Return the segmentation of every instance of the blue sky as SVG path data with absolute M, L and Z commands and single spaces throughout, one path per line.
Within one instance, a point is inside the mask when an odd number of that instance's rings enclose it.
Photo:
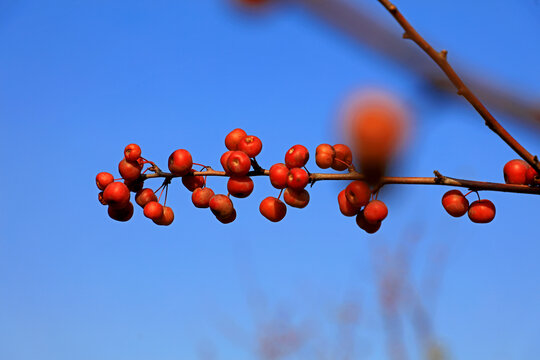
M 94 178 L 99 171 L 115 172 L 125 144 L 139 143 L 145 157 L 165 167 L 169 153 L 181 147 L 190 150 L 195 160 L 218 168 L 224 136 L 237 126 L 263 139 L 263 151 L 258 160 L 265 167 L 282 160 L 286 149 L 299 142 L 313 151 L 318 144 L 343 141 L 335 121 L 345 98 L 355 90 L 375 86 L 394 92 L 413 109 L 415 124 L 412 141 L 394 175 L 430 176 L 435 168 L 448 176 L 502 182 L 502 166 L 516 155 L 488 129 L 470 107 L 434 99 L 409 72 L 340 35 L 299 8 L 278 9 L 262 16 L 245 16 L 225 1 L 5 1 L 0 4 L 0 148 L 4 156 L 4 205 L 0 211 L 0 358 L 12 360 L 197 359 L 202 353 L 217 359 L 253 359 L 259 325 L 287 317 L 293 324 L 309 324 L 313 337 L 300 359 L 318 346 L 330 348 L 336 343 L 335 311 L 342 303 L 355 302 L 362 308 L 355 339 L 359 353 L 370 359 L 386 359 L 385 332 L 377 299 L 374 263 L 380 261 L 380 249 L 394 250 L 412 235 L 416 242 L 410 272 L 415 285 L 440 268 L 443 274 L 436 297 L 425 296 L 437 338 L 455 359 L 502 358 L 533 359 L 540 351 L 537 336 L 540 331 L 539 244 L 537 240 L 538 200 L 535 196 L 494 193 L 481 194 L 495 203 L 498 215 L 490 225 L 478 225 L 446 215 L 439 202 L 447 188 L 414 186 L 385 187 L 379 196 L 389 206 L 389 216 L 378 233 L 370 237 L 356 227 L 354 220 L 339 215 L 336 198 L 344 183 L 318 183 L 311 192 L 311 202 L 304 210 L 291 209 L 282 223 L 269 223 L 258 212 L 258 202 L 275 191 L 266 179 L 257 178 L 253 195 L 235 202 L 239 219 L 225 227 L 207 211 L 192 207 L 189 193 L 178 180 L 171 185 L 168 202 L 177 216 L 171 227 L 157 227 L 137 210 L 131 222 L 118 224 L 107 217 L 106 208 L 98 204 Z M 415 27 L 437 47 L 449 49 L 449 58 L 488 78 L 494 77 L 528 97 L 540 99 L 540 85 L 537 68 L 540 60 L 540 5 L 535 1 L 422 1 L 397 3 Z M 509 131 L 534 154 L 539 152 L 540 130 L 519 125 L 511 118 L 496 114 Z M 374 0 L 356 2 L 399 34 L 400 30 Z M 416 348 L 410 325 L 405 325 L 405 344 L 414 355 Z M 226 191 L 225 179 L 211 179 L 209 186 L 220 192 Z M 447 255 L 444 264 L 428 259 L 439 250 Z M 246 332 L 234 337 L 233 323 Z M 317 168 L 312 158 L 309 169 Z

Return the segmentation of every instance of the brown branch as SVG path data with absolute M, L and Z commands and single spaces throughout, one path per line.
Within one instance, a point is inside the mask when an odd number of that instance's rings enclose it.
M 517 193 L 532 194 L 540 195 L 540 186 L 533 187 L 525 185 L 518 185 L 468 180 L 452 178 L 442 175 L 437 171 L 435 171 L 435 177 L 382 177 L 377 188 L 391 184 L 424 185 L 437 185 L 467 188 L 471 190 L 480 191 L 491 191 Z M 345 173 L 310 173 L 310 182 L 326 180 L 365 180 L 365 176 L 355 171 Z M 155 166 L 153 174 L 145 174 L 140 176 L 143 181 L 150 178 L 166 178 L 170 179 L 180 177 L 170 173 L 164 172 Z M 208 168 L 208 171 L 196 172 L 193 173 L 194 176 L 207 176 L 230 177 L 223 171 L 218 171 Z M 262 169 L 259 171 L 250 171 L 247 176 L 269 176 L 269 170 Z
M 397 8 L 397 7 L 388 0 L 378 0 L 392 15 L 404 30 L 403 38 L 409 39 L 415 42 L 441 69 L 456 88 L 458 94 L 464 97 L 475 109 L 485 121 L 486 125 L 504 141 L 522 158 L 526 161 L 540 174 L 540 164 L 537 158 L 531 154 L 516 140 L 505 130 L 470 89 L 465 84 L 452 67 L 447 60 L 447 51 L 445 50 L 438 52 L 419 34 L 405 18 Z

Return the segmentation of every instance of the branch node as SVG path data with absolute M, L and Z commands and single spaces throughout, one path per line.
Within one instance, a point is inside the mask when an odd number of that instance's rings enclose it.
M 408 32 L 405 31 L 402 36 L 403 39 L 411 39 L 411 37 Z
M 445 49 L 444 49 L 440 51 L 440 54 L 443 59 L 446 60 L 447 58 L 448 51 Z
M 390 4 L 388 7 L 388 9 L 391 13 L 395 13 L 397 12 L 397 8 L 394 4 Z
M 445 178 L 438 170 L 434 170 L 434 172 L 433 172 L 436 178 L 435 179 L 435 183 L 442 183 L 445 179 Z

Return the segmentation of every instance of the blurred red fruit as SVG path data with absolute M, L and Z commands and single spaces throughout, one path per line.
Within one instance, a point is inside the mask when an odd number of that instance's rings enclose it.
M 171 173 L 177 176 L 183 176 L 189 173 L 192 167 L 193 163 L 191 154 L 187 150 L 183 149 L 178 149 L 172 153 L 169 157 L 168 162 L 168 167 Z
M 478 200 L 473 202 L 470 206 L 468 211 L 468 215 L 471 221 L 475 223 L 487 223 L 491 222 L 494 218 L 496 212 L 494 204 L 488 200 L 484 199 L 482 200 Z
M 377 91 L 370 91 L 355 97 L 348 106 L 347 113 L 348 133 L 351 137 L 355 157 L 359 163 L 361 172 L 366 176 L 368 183 L 376 183 L 382 177 L 393 158 L 404 145 L 409 123 L 407 109 L 398 99 L 388 93 Z
M 469 207 L 469 202 L 463 194 L 458 190 L 450 190 L 443 195 L 442 200 L 442 204 L 445 209 L 451 216 L 456 217 L 460 217 L 464 215 L 468 211 Z
M 287 211 L 286 206 L 282 201 L 274 197 L 266 197 L 260 204 L 259 208 L 260 212 L 264 217 L 273 222 L 278 222 L 282 220 L 285 216 Z

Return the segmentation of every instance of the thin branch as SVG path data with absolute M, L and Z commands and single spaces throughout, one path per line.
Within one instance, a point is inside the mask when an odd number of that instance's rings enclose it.
M 525 185 L 519 185 L 477 181 L 453 178 L 441 175 L 438 171 L 435 171 L 435 177 L 382 177 L 378 186 L 379 189 L 382 185 L 397 184 L 420 185 L 435 185 L 459 187 L 466 188 L 476 191 L 491 191 L 517 193 L 532 194 L 540 195 L 540 186 L 533 187 Z M 310 173 L 310 182 L 326 180 L 365 180 L 365 176 L 355 171 L 345 173 Z M 170 179 L 180 177 L 169 173 L 163 172 L 156 167 L 153 174 L 140 175 L 142 180 L 153 178 L 165 178 Z M 215 171 L 210 168 L 206 171 L 192 173 L 195 176 L 207 176 L 230 177 L 223 171 Z M 269 170 L 262 169 L 250 172 L 247 176 L 269 176 Z
M 457 93 L 465 98 L 475 109 L 485 121 L 486 125 L 504 141 L 522 158 L 526 161 L 540 174 L 540 164 L 537 157 L 531 154 L 503 128 L 476 96 L 465 84 L 450 65 L 447 60 L 447 51 L 443 49 L 440 53 L 434 49 L 412 26 L 405 18 L 397 8 L 397 7 L 388 0 L 378 0 L 391 14 L 404 30 L 403 38 L 409 39 L 415 42 L 440 68 L 457 89 Z

